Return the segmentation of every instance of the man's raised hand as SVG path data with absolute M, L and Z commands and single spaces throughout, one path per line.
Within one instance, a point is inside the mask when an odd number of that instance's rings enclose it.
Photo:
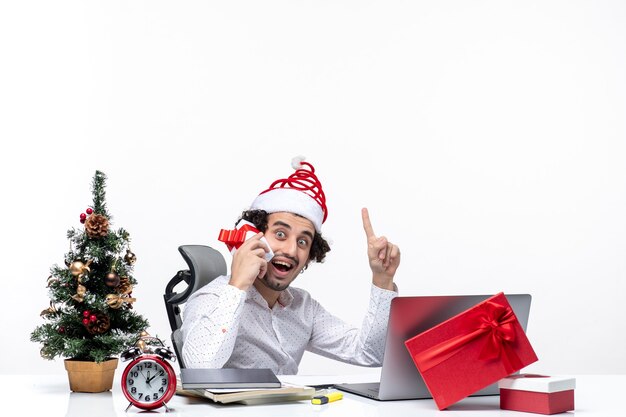
M 369 216 L 367 208 L 363 208 L 361 212 L 362 216 L 363 226 L 367 240 L 367 253 L 369 262 L 373 275 L 373 284 L 384 289 L 393 290 L 393 279 L 400 262 L 400 252 L 399 247 L 388 241 L 385 236 L 377 237 L 375 234 Z

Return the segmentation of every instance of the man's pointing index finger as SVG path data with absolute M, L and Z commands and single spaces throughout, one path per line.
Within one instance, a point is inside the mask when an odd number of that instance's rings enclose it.
M 369 214 L 367 208 L 362 208 L 362 216 L 363 228 L 365 232 L 368 239 L 371 237 L 375 237 L 374 231 L 370 221 Z

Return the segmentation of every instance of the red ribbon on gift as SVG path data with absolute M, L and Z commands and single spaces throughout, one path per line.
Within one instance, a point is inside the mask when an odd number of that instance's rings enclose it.
M 463 323 L 463 327 L 469 329 L 469 333 L 456 336 L 414 355 L 415 362 L 419 364 L 421 373 L 445 361 L 460 352 L 465 345 L 480 337 L 484 337 L 485 341 L 478 359 L 483 360 L 492 360 L 500 358 L 508 374 L 515 372 L 523 367 L 521 360 L 511 345 L 515 340 L 515 333 L 514 324 L 518 321 L 511 308 L 489 300 L 475 310 L 471 311 L 466 315 L 459 318 Z
M 218 240 L 224 242 L 227 246 L 230 251 L 234 249 L 238 249 L 245 241 L 245 237 L 247 232 L 259 233 L 259 230 L 249 224 L 244 224 L 241 228 L 229 230 L 225 229 L 221 229 L 220 234 L 219 232 Z

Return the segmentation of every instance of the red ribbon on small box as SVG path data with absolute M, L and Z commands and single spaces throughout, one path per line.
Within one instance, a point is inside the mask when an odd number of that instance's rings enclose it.
M 420 364 L 420 370 L 423 372 L 445 361 L 460 352 L 466 344 L 480 337 L 485 337 L 486 339 L 478 359 L 489 360 L 501 358 L 507 372 L 512 373 L 523 367 L 522 361 L 510 344 L 515 341 L 515 333 L 513 325 L 517 320 L 511 308 L 498 303 L 489 301 L 483 304 L 480 308 L 463 318 L 465 328 L 470 329 L 468 333 L 456 336 L 414 355 L 415 362 Z
M 219 232 L 218 240 L 224 242 L 227 246 L 230 251 L 237 249 L 244 243 L 246 239 L 246 235 L 248 232 L 259 233 L 259 230 L 249 224 L 244 224 L 241 228 L 229 230 L 225 229 L 221 229 L 220 234 Z

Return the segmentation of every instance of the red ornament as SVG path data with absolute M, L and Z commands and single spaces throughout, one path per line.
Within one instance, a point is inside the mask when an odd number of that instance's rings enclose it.
M 87 215 L 85 213 L 81 213 L 80 216 L 80 220 L 82 221 L 86 220 Z
M 86 221 L 85 219 L 80 219 L 80 223 L 84 224 Z
M 93 213 L 93 209 L 91 208 L 87 208 L 86 211 L 87 214 L 90 215 Z
M 97 320 L 97 316 L 92 314 L 89 318 L 89 319 L 91 322 L 95 322 Z
M 89 319 L 86 318 L 82 319 L 82 321 L 83 325 L 87 326 L 89 323 Z
M 64 326 L 60 326 L 58 329 L 58 333 L 60 334 L 64 334 L 65 332 L 65 328 Z
M 89 317 L 90 313 L 90 311 L 88 310 L 84 310 L 86 311 L 82 311 L 84 312 L 82 313 L 85 318 Z

